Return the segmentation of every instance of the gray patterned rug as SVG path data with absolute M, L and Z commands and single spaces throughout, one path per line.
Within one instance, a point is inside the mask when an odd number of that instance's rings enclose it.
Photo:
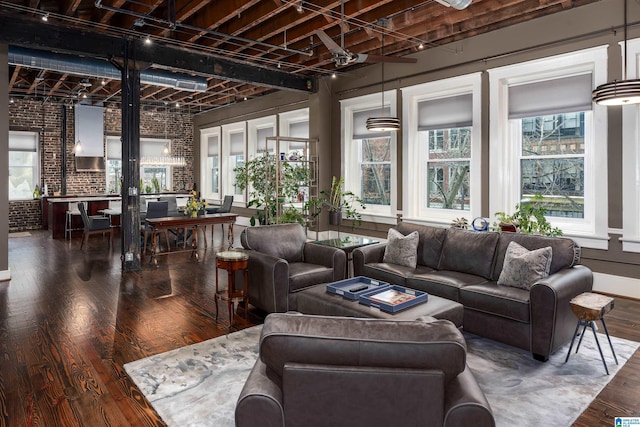
M 570 426 L 635 351 L 640 343 L 614 338 L 612 340 L 620 365 L 615 365 L 605 336 L 598 334 L 611 375 L 606 375 L 592 334 L 587 334 L 578 353 L 573 352 L 568 363 L 564 364 L 568 344 L 553 355 L 547 363 L 536 362 L 528 352 L 465 333 L 469 349 L 468 363 L 491 404 L 498 426 Z M 146 358 L 124 365 L 127 372 L 162 418 L 170 426 L 233 426 L 235 404 L 245 380 L 257 357 L 257 347 L 261 326 L 256 326 L 242 331 Z

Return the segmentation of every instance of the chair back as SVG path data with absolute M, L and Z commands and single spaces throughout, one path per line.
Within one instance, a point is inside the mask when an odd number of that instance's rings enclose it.
M 176 196 L 163 196 L 158 199 L 161 202 L 166 201 L 168 204 L 167 210 L 168 212 L 168 216 L 174 216 L 178 215 L 178 209 L 177 200 Z
M 232 204 L 233 204 L 234 196 L 232 195 L 225 195 L 223 202 L 223 203 L 219 209 L 218 209 L 217 213 L 227 213 L 231 212 Z
M 91 223 L 85 208 L 84 202 L 78 202 L 77 205 L 78 210 L 80 213 L 83 223 L 85 230 L 90 230 L 91 224 Z
M 160 218 L 168 216 L 168 201 L 149 201 L 147 207 L 146 218 Z

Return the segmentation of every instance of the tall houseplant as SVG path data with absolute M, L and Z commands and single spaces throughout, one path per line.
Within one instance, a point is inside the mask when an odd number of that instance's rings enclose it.
M 362 199 L 350 191 L 345 191 L 343 177 L 337 178 L 333 175 L 330 189 L 320 191 L 318 199 L 313 199 L 308 202 L 308 207 L 313 216 L 317 216 L 321 213 L 322 209 L 327 209 L 330 219 L 330 223 L 334 225 L 340 225 L 343 213 L 346 219 L 352 220 L 352 225 L 359 224 L 362 222 L 361 215 L 358 209 L 366 210 L 366 205 Z

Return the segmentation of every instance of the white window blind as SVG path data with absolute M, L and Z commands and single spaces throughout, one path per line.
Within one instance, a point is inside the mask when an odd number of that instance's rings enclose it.
M 38 139 L 37 134 L 28 132 L 10 132 L 9 143 L 9 151 L 34 152 L 38 151 L 36 146 Z
M 291 123 L 289 127 L 289 136 L 299 138 L 308 138 L 309 132 L 309 122 L 304 120 L 303 122 Z
M 210 157 L 219 155 L 219 140 L 218 135 L 213 135 L 215 136 L 209 136 L 208 139 L 208 156 Z
M 117 139 L 111 138 L 107 138 L 107 158 L 110 160 L 122 160 L 122 146 L 119 138 Z
M 593 108 L 591 96 L 593 86 L 591 73 L 572 76 L 518 85 L 509 85 L 509 119 L 514 119 L 572 112 L 589 111 Z
M 424 101 L 418 103 L 418 129 L 422 131 L 427 130 L 446 129 L 464 127 L 468 127 L 472 125 L 473 114 L 471 94 L 464 94 L 437 99 Z
M 353 139 L 379 138 L 381 137 L 390 136 L 390 132 L 375 132 L 369 131 L 366 127 L 366 120 L 371 117 L 379 117 L 384 116 L 386 117 L 390 116 L 390 107 L 386 107 L 382 110 L 379 108 L 357 112 L 353 114 Z
M 158 141 L 146 140 L 140 139 L 140 153 L 141 157 L 150 157 L 148 158 L 156 157 L 160 157 L 165 156 L 164 151 L 164 141 Z
M 257 134 L 258 151 L 264 151 L 266 146 L 267 152 L 274 152 L 275 148 L 275 141 L 271 140 L 267 141 L 266 138 L 274 136 L 274 129 L 275 128 L 271 127 L 266 128 L 258 129 Z
M 244 133 L 239 132 L 237 133 L 230 133 L 230 156 L 240 156 L 244 154 Z

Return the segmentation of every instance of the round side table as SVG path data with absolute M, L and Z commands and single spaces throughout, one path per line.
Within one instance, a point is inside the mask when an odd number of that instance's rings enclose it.
M 248 307 L 248 255 L 243 251 L 238 251 L 230 250 L 216 253 L 216 291 L 215 295 L 216 315 L 216 321 L 218 316 L 218 300 L 227 301 L 229 314 L 230 326 L 232 321 L 235 302 L 243 301 L 245 308 L 245 317 L 247 317 Z M 227 290 L 219 290 L 218 269 L 228 270 L 228 281 Z M 239 290 L 235 289 L 235 271 L 244 270 L 244 288 Z

